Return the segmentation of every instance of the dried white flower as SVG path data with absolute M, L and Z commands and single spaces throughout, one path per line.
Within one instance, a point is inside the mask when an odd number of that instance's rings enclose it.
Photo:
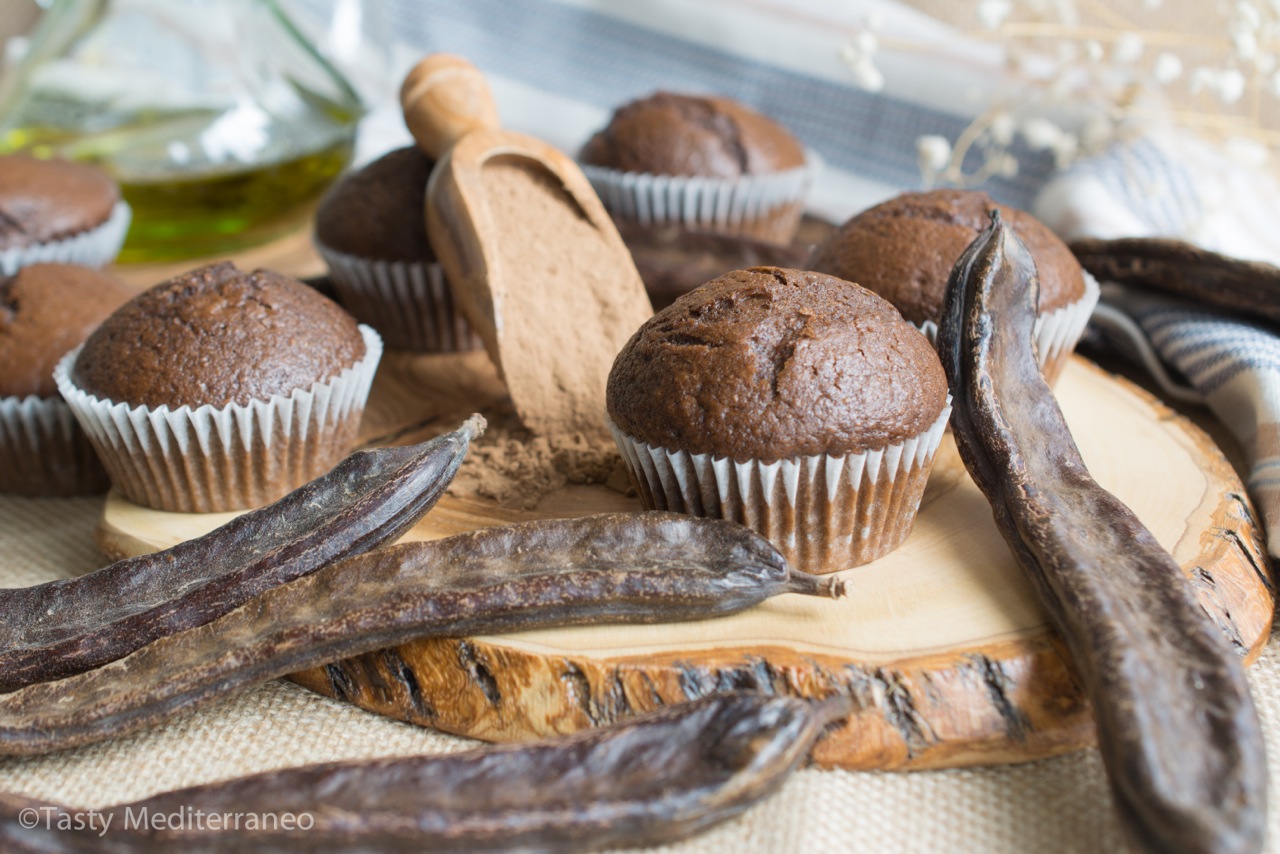
M 979 21 L 986 29 L 995 30 L 1001 26 L 1012 10 L 1012 0 L 981 0 L 977 7 L 976 13 Z
M 1268 85 L 1268 89 L 1273 97 L 1280 98 L 1280 72 L 1276 72 L 1269 78 Z
M 1262 14 L 1255 4 L 1246 0 L 1239 0 L 1235 7 L 1232 25 L 1232 30 L 1241 29 L 1252 31 L 1258 30 L 1262 23 Z
M 1098 62 L 1104 57 L 1104 51 L 1102 45 L 1096 40 L 1090 39 L 1085 41 L 1083 46 L 1086 58 L 1092 62 Z
M 877 36 L 869 29 L 865 29 L 858 32 L 854 37 L 853 46 L 862 56 L 869 56 L 876 53 L 879 47 L 879 41 Z
M 1216 83 L 1216 72 L 1212 69 L 1202 66 L 1194 69 L 1190 75 L 1189 84 L 1189 89 L 1192 94 L 1196 94 L 1207 89 L 1211 89 L 1215 87 Z
M 1258 42 L 1256 37 L 1253 32 L 1237 32 L 1232 36 L 1235 54 L 1237 58 L 1243 61 L 1248 61 L 1254 59 L 1258 51 Z
M 1000 147 L 1006 147 L 1012 143 L 1016 129 L 1016 123 L 1012 115 L 1005 111 L 1001 111 L 994 114 L 989 125 L 989 131 L 992 141 Z
M 1225 69 L 1217 73 L 1215 89 L 1218 96 L 1224 103 L 1231 104 L 1239 101 L 1243 95 L 1246 81 L 1242 73 L 1235 69 Z
M 996 172 L 1003 177 L 1008 178 L 1014 177 L 1018 174 L 1019 164 L 1017 160 L 1012 154 L 1006 152 L 1001 155 L 997 161 Z
M 947 139 L 939 135 L 920 135 L 916 140 L 917 159 L 921 171 L 927 173 L 937 173 L 947 168 L 951 155 L 951 144 Z
M 1054 157 L 1054 161 L 1057 168 L 1062 168 L 1072 162 L 1078 154 L 1079 146 L 1077 137 L 1068 133 L 1062 133 L 1051 149 Z
M 1183 68 L 1181 60 L 1177 55 L 1167 52 L 1162 52 L 1157 58 L 1153 68 L 1154 77 L 1161 85 L 1166 85 L 1176 80 L 1181 76 Z
M 1127 32 L 1120 35 L 1114 43 L 1112 55 L 1115 62 L 1122 64 L 1131 64 L 1136 62 L 1141 58 L 1145 45 L 1144 40 L 1137 32 Z
M 856 59 L 852 64 L 853 78 L 855 83 L 861 88 L 870 92 L 878 92 L 884 87 L 884 76 L 868 57 L 863 56 Z
M 1042 118 L 1032 118 L 1023 123 L 1021 130 L 1022 135 L 1029 147 L 1035 150 L 1051 149 L 1058 145 L 1063 135 L 1062 129 L 1049 120 Z

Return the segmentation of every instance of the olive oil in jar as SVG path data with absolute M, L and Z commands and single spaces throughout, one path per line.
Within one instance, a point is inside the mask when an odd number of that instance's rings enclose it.
M 32 40 L 32 51 L 0 91 L 0 152 L 25 151 L 41 157 L 60 157 L 96 165 L 113 175 L 134 215 L 120 261 L 160 261 L 222 254 L 267 241 L 301 225 L 324 189 L 350 163 L 361 103 L 345 79 L 308 44 L 273 0 L 56 0 Z
M 270 241 L 300 226 L 321 193 L 351 160 L 352 146 L 348 141 L 290 160 L 233 172 L 203 176 L 176 176 L 169 180 L 137 181 L 121 180 L 122 193 L 133 209 L 133 223 L 119 260 L 123 262 L 166 260 L 225 252 Z

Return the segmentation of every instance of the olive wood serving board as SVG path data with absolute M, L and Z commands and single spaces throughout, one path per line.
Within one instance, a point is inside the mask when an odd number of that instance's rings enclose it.
M 857 713 L 819 745 L 814 757 L 822 765 L 864 769 L 911 769 L 1022 761 L 1077 749 L 1094 741 L 1090 711 L 1034 598 L 994 525 L 989 505 L 965 472 L 948 435 L 942 447 L 913 532 L 904 546 L 870 565 L 844 571 L 851 594 L 837 602 L 785 595 L 737 616 L 694 623 L 550 630 L 511 635 L 413 642 L 293 675 L 301 685 L 390 716 L 485 740 L 512 741 L 577 730 L 721 689 L 745 687 L 805 696 L 847 691 L 857 700 Z M 1056 390 L 1087 464 L 1098 481 L 1126 501 L 1184 567 L 1203 604 L 1249 661 L 1268 638 L 1273 612 L 1272 585 L 1253 512 L 1238 477 L 1208 436 L 1144 392 L 1077 357 L 1071 360 Z M 375 384 L 363 431 L 372 441 L 406 441 L 448 429 L 461 413 L 500 400 L 504 390 L 484 354 L 442 356 L 389 355 Z M 406 538 L 427 539 L 538 516 L 568 516 L 639 507 L 638 501 L 601 487 L 569 487 L 545 498 L 533 514 L 448 495 Z M 116 556 L 163 547 L 208 531 L 228 516 L 181 515 L 143 509 L 111 496 L 98 532 L 104 550 Z

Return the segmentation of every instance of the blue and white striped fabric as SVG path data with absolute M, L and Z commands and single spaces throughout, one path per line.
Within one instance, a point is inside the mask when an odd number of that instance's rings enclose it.
M 1188 301 L 1103 283 L 1103 297 L 1091 323 L 1120 341 L 1140 360 L 1171 397 L 1206 404 L 1239 442 L 1250 467 L 1247 489 L 1263 520 L 1271 556 L 1280 557 L 1280 328 L 1251 323 Z M 1276 263 L 1279 248 L 1266 238 L 1275 217 L 1254 221 L 1254 211 L 1272 202 L 1256 176 L 1188 140 L 1141 139 L 1069 169 L 1044 189 L 1035 211 L 1066 238 L 1156 236 L 1185 239 L 1217 252 Z M 1207 199 L 1221 193 L 1230 187 L 1231 204 L 1215 211 Z
M 572 154 L 623 103 L 659 90 L 720 94 L 740 100 L 779 121 L 822 157 L 825 167 L 809 199 L 811 211 L 838 221 L 874 203 L 921 184 L 915 141 L 919 135 L 935 134 L 954 139 L 984 107 L 1004 74 L 999 55 L 988 45 L 970 45 L 941 23 L 891 0 L 864 0 L 850 4 L 816 0 L 390 0 L 377 7 L 396 53 L 385 89 L 393 99 L 399 78 L 415 60 L 430 52 L 456 52 L 474 63 L 490 78 L 504 126 L 536 136 Z M 883 49 L 875 59 L 885 78 L 884 90 L 872 93 L 859 87 L 840 51 L 872 21 L 883 42 L 927 45 L 930 58 Z M 1026 208 L 1053 168 L 1050 156 L 1018 144 L 1019 174 L 994 179 L 984 188 L 1006 203 Z M 409 139 L 399 123 L 398 107 L 391 103 L 375 126 L 383 133 L 357 155 L 364 160 Z M 342 0 L 291 0 L 296 7 L 318 9 Z

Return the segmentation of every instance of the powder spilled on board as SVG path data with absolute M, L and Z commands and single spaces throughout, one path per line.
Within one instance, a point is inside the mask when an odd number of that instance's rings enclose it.
M 489 425 L 484 435 L 472 443 L 465 461 L 448 490 L 455 497 L 475 497 L 495 501 L 502 505 L 531 511 L 544 496 L 569 484 L 605 484 L 624 493 L 631 491 L 620 456 L 614 444 L 590 440 L 579 432 L 548 437 L 536 436 L 523 426 L 509 401 L 483 411 Z

